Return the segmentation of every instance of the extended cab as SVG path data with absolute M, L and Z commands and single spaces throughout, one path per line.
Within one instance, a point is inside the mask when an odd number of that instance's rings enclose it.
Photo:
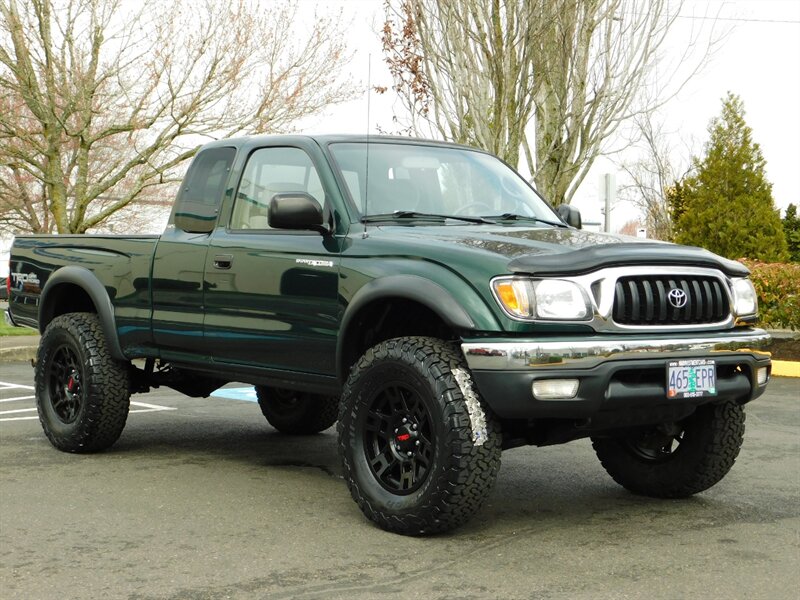
M 311 434 L 337 424 L 344 478 L 361 510 L 383 528 L 408 535 L 444 531 L 465 522 L 488 496 L 499 469 L 501 450 L 525 444 L 550 445 L 590 437 L 602 465 L 617 482 L 635 493 L 668 498 L 686 497 L 715 485 L 731 468 L 743 442 L 745 405 L 764 392 L 771 370 L 765 331 L 756 328 L 757 300 L 745 267 L 700 249 L 582 231 L 578 213 L 566 206 L 554 211 L 515 171 L 488 153 L 456 145 L 399 138 L 264 136 L 213 142 L 199 150 L 177 195 L 170 221 L 162 236 L 18 236 L 11 251 L 9 319 L 42 332 L 35 373 L 37 405 L 43 429 L 54 446 L 68 452 L 95 452 L 113 445 L 125 426 L 130 396 L 164 384 L 192 396 L 204 396 L 232 380 L 255 384 L 262 412 L 275 428 L 287 434 Z

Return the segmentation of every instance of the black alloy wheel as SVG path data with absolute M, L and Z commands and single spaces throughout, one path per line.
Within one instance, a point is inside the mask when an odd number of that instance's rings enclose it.
M 129 409 L 130 385 L 130 364 L 111 357 L 98 315 L 91 313 L 68 313 L 54 318 L 48 325 L 40 341 L 35 370 L 35 390 L 39 419 L 45 434 L 54 447 L 65 452 L 85 453 L 103 450 L 114 444 L 124 429 Z
M 65 344 L 56 349 L 46 368 L 46 384 L 45 391 L 55 414 L 62 423 L 67 424 L 74 423 L 85 404 L 82 367 L 77 353 L 69 345 Z
M 499 425 L 475 387 L 463 356 L 456 345 L 439 339 L 421 337 L 404 337 L 387 340 L 369 349 L 353 367 L 343 390 L 338 421 L 339 449 L 345 479 L 353 498 L 367 518 L 386 530 L 406 535 L 421 535 L 447 531 L 459 526 L 477 512 L 490 493 L 500 468 L 501 438 Z
M 638 436 L 626 440 L 631 452 L 645 461 L 659 462 L 669 460 L 675 453 L 679 452 L 685 433 L 683 426 L 673 423 L 659 425 L 653 430 L 647 431 Z
M 419 489 L 430 471 L 434 457 L 435 437 L 429 412 L 417 391 L 400 381 L 395 381 L 379 390 L 372 400 L 366 415 L 363 446 L 367 461 L 374 476 L 386 490 L 399 495 L 407 495 Z
M 262 386 L 256 386 L 257 397 L 262 413 L 270 425 L 282 433 L 290 435 L 309 435 L 321 432 L 331 427 L 336 421 L 338 414 L 338 398 L 334 396 L 327 396 L 285 389 Z
M 602 465 L 615 481 L 633 493 L 660 498 L 683 498 L 704 491 L 722 480 L 732 467 L 743 443 L 745 417 L 744 408 L 733 400 L 698 407 L 693 414 L 679 422 L 662 424 L 644 431 L 591 438 L 593 447 Z

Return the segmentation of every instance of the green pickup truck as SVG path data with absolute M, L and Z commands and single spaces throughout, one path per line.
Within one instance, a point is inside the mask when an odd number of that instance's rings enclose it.
M 168 226 L 162 236 L 18 236 L 13 245 L 10 264 L 8 320 L 43 333 L 34 372 L 37 404 L 43 430 L 56 449 L 88 453 L 111 447 L 124 430 L 131 394 L 166 385 L 192 397 L 204 397 L 230 381 L 255 384 L 262 413 L 274 428 L 286 434 L 309 435 L 337 425 L 343 476 L 355 501 L 367 517 L 387 530 L 413 535 L 445 531 L 464 523 L 485 501 L 498 474 L 501 451 L 523 445 L 552 445 L 590 437 L 599 460 L 615 481 L 634 493 L 663 498 L 687 497 L 717 484 L 732 467 L 744 437 L 744 405 L 764 393 L 770 374 L 769 335 L 756 327 L 757 299 L 745 267 L 701 249 L 582 231 L 578 212 L 565 205 L 554 211 L 516 171 L 490 154 L 462 146 L 403 138 L 340 136 L 262 136 L 211 142 L 198 152 L 180 188 Z

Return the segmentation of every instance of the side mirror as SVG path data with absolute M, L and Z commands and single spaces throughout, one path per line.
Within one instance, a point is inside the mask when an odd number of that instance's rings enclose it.
M 557 208 L 557 212 L 561 219 L 570 226 L 578 229 L 582 229 L 582 220 L 579 210 L 567 204 L 560 204 Z
M 316 199 L 304 192 L 288 192 L 275 194 L 271 199 L 268 210 L 268 222 L 270 227 L 280 229 L 328 231 L 323 228 L 323 211 Z

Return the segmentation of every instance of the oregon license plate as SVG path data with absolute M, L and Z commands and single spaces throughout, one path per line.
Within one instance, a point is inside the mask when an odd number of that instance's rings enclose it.
M 715 361 L 708 359 L 696 359 L 690 360 L 670 361 L 667 366 L 667 398 L 688 398 L 710 396 L 716 396 L 716 374 Z

